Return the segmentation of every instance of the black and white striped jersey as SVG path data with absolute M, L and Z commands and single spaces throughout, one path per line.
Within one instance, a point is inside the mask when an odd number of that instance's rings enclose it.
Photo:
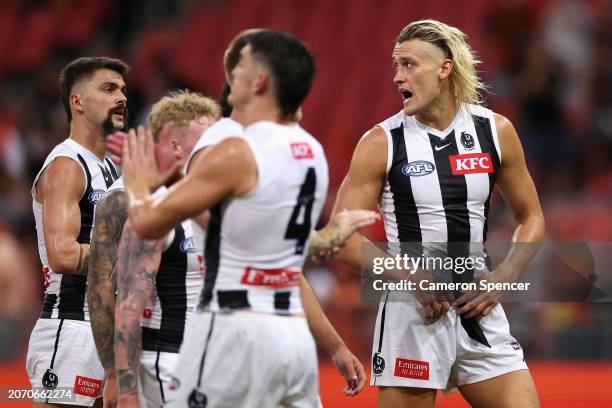
M 94 209 L 97 202 L 119 176 L 118 170 L 107 156 L 102 161 L 93 153 L 70 138 L 55 147 L 46 159 L 35 179 L 32 187 L 33 209 L 36 226 L 39 254 L 43 269 L 45 292 L 41 318 L 54 318 L 80 320 L 89 320 L 88 308 L 86 298 L 86 285 L 87 277 L 70 274 L 57 274 L 49 267 L 44 237 L 44 231 L 42 211 L 42 204 L 36 201 L 35 194 L 35 187 L 43 171 L 58 157 L 67 157 L 75 161 L 82 169 L 85 181 L 85 187 L 79 202 L 81 222 L 81 227 L 77 242 L 83 244 L 89 244 L 93 225 Z
M 204 270 L 204 261 L 203 257 L 204 239 L 201 228 L 194 228 L 195 222 L 189 219 L 179 224 L 167 235 L 158 270 L 153 295 L 147 304 L 140 322 L 142 330 L 142 350 L 178 353 L 183 337 L 185 324 L 198 302 L 203 284 Z M 112 185 L 109 191 L 125 188 L 122 177 Z M 159 197 L 166 193 L 168 189 L 162 186 L 154 193 L 154 197 Z
M 265 313 L 288 314 L 303 312 L 300 296 L 299 283 L 310 235 L 317 223 L 326 197 L 328 185 L 328 165 L 322 147 L 318 141 L 297 124 L 283 125 L 267 121 L 261 121 L 247 127 L 242 137 L 249 145 L 256 162 L 258 173 L 257 184 L 252 191 L 242 197 L 234 197 L 218 204 L 211 209 L 205 249 L 206 275 L 200 306 L 215 311 L 223 309 L 246 309 Z
M 447 242 L 480 243 L 486 241 L 487 219 L 491 195 L 502 157 L 492 110 L 473 104 L 460 109 L 447 129 L 440 131 L 421 124 L 414 116 L 406 116 L 403 111 L 377 125 L 385 131 L 388 141 L 387 175 L 383 191 L 379 199 L 379 206 L 383 216 L 387 238 L 390 243 L 403 242 Z

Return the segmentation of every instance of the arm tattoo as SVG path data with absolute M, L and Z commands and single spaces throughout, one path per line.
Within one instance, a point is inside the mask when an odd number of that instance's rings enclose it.
M 314 231 L 311 233 L 307 256 L 309 257 L 314 255 L 318 255 L 322 251 L 328 250 L 336 246 L 342 246 L 345 242 L 342 237 L 339 231 L 335 228 L 324 227 L 322 230 Z
M 153 291 L 165 239 L 155 240 L 143 240 L 138 237 L 129 220 L 125 226 L 120 243 L 118 256 L 117 283 L 118 295 L 117 299 L 115 339 L 115 351 L 119 390 L 119 394 L 137 394 L 138 373 L 140 364 L 141 340 L 140 318 Z
M 95 343 L 101 362 L 107 374 L 115 371 L 114 354 L 114 325 L 116 280 L 115 275 L 117 264 L 117 251 L 123 227 L 127 217 L 127 195 L 124 191 L 116 190 L 103 197 L 96 207 L 94 227 L 90 246 L 89 259 L 88 287 L 87 291 L 91 325 Z

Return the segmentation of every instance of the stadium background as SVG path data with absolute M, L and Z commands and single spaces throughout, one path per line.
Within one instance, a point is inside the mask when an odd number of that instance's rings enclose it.
M 488 106 L 512 119 L 523 142 L 529 166 L 538 188 L 547 220 L 547 239 L 559 241 L 612 241 L 612 1 L 528 0 L 419 1 L 363 0 L 132 0 L 3 0 L 0 9 L 0 387 L 28 387 L 23 360 L 29 334 L 40 308 L 42 286 L 29 188 L 48 151 L 67 136 L 65 114 L 58 98 L 57 78 L 63 64 L 78 56 L 107 55 L 122 58 L 133 67 L 128 78 L 130 124 L 143 123 L 150 105 L 169 90 L 184 87 L 217 97 L 223 81 L 222 54 L 230 39 L 242 29 L 263 26 L 291 31 L 307 42 L 317 58 L 318 72 L 314 87 L 305 104 L 303 126 L 322 141 L 329 159 L 331 182 L 327 214 L 333 202 L 336 189 L 346 173 L 353 149 L 360 136 L 371 126 L 401 109 L 400 97 L 392 82 L 391 52 L 397 33 L 412 19 L 435 18 L 461 28 L 482 60 L 482 76 L 491 87 Z M 525 303 L 506 306 L 513 333 L 522 344 L 545 406 L 612 407 L 612 308 L 609 303 Z M 307 273 L 329 317 L 355 353 L 368 366 L 375 306 L 360 303 L 359 277 L 339 265 L 332 263 Z M 320 352 L 323 403 L 327 406 L 375 406 L 375 390 L 367 386 L 362 395 L 350 401 L 341 396 L 341 383 L 324 352 Z M 514 222 L 497 195 L 493 205 L 489 236 L 509 241 Z M 460 396 L 439 397 L 438 407 L 466 406 Z M 385 240 L 380 224 L 366 233 L 374 240 Z

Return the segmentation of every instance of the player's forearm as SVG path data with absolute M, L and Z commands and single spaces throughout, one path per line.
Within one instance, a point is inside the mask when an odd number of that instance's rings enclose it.
M 60 274 L 87 275 L 89 262 L 90 248 L 90 244 L 80 244 L 74 239 L 63 239 L 59 238 L 50 238 L 55 244 L 48 245 L 48 255 L 49 265 L 54 272 Z
M 90 318 L 94 340 L 99 357 L 107 376 L 111 376 L 115 375 L 114 338 L 115 295 L 112 284 L 96 284 L 88 287 L 88 297 Z
M 517 281 L 529 262 L 536 254 L 544 238 L 545 226 L 545 222 L 543 214 L 539 211 L 535 211 L 531 214 L 526 215 L 519 220 L 519 224 L 515 230 L 512 240 L 512 246 L 507 256 L 497 269 L 509 281 Z
M 108 375 L 115 375 L 114 339 L 116 274 L 118 246 L 124 223 L 127 217 L 126 207 L 127 199 L 124 192 L 116 190 L 103 197 L 96 207 L 95 222 L 92 234 L 89 264 L 88 285 L 88 300 L 92 329 L 97 350 L 102 364 Z
M 117 282 L 118 296 L 115 320 L 115 355 L 119 388 L 119 395 L 132 394 L 137 393 L 138 372 L 140 363 L 141 343 L 141 336 L 140 319 L 148 301 L 151 297 L 160 260 L 163 242 L 142 240 L 137 235 L 129 220 L 124 228 L 119 248 L 119 257 L 117 271 Z
M 130 196 L 130 202 L 128 208 L 128 215 L 131 223 L 134 229 L 140 238 L 149 240 L 158 239 L 167 234 L 172 228 L 176 221 L 170 218 L 172 212 L 160 207 L 159 202 L 155 202 L 150 194 L 142 192 Z
M 328 319 L 321 307 L 315 294 L 307 280 L 302 276 L 300 281 L 301 297 L 302 302 L 310 330 L 317 344 L 323 348 L 328 353 L 332 355 L 340 349 L 346 347 L 344 342 L 331 323 Z

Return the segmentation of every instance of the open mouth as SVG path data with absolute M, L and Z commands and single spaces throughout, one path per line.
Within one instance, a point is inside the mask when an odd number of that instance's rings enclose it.
M 413 95 L 411 91 L 405 90 L 400 90 L 401 95 L 402 94 L 404 101 L 406 101 L 412 97 Z
M 117 109 L 112 112 L 112 116 L 121 120 L 123 120 L 125 117 L 125 108 L 121 108 Z

